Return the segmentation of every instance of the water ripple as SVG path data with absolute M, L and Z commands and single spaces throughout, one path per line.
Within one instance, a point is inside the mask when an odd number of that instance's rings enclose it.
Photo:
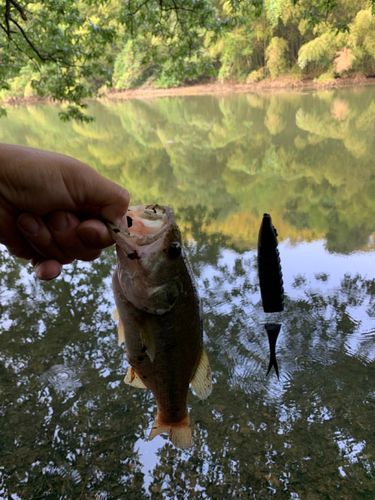
M 80 379 L 76 369 L 62 364 L 58 364 L 53 366 L 42 375 L 41 377 L 44 382 L 51 385 L 57 393 L 71 392 L 82 386 L 82 383 Z

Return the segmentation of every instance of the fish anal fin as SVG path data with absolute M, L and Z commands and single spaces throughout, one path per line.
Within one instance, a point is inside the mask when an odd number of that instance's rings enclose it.
M 148 329 L 144 327 L 143 327 L 141 328 L 140 329 L 140 335 L 143 346 L 146 348 L 146 353 L 149 357 L 152 363 L 155 357 L 156 350 L 156 346 L 155 337 Z
M 166 423 L 161 420 L 158 414 L 153 425 L 149 438 L 150 441 L 160 434 L 165 433 L 169 434 L 169 437 L 173 445 L 177 447 L 183 449 L 191 447 L 191 431 L 190 418 L 188 414 L 179 422 L 173 423 Z
M 124 381 L 126 384 L 130 385 L 135 388 L 146 389 L 146 387 L 141 379 L 135 371 L 133 367 L 130 366 L 127 371 Z
M 119 319 L 119 314 L 117 308 L 115 308 L 112 313 L 112 317 L 114 321 L 118 321 L 120 318 Z
M 119 317 L 118 330 L 118 345 L 120 345 L 125 342 L 125 330 L 123 321 Z
M 195 372 L 192 380 L 191 381 L 191 385 L 196 395 L 201 399 L 205 399 L 211 394 L 212 390 L 212 384 L 211 371 L 208 358 L 204 349 L 202 348 L 201 355 Z

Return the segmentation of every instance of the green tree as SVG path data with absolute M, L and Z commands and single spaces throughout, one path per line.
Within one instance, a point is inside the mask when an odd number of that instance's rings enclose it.
M 86 112 L 85 99 L 98 96 L 114 83 L 117 88 L 127 88 L 149 81 L 158 86 L 173 86 L 196 81 L 216 73 L 220 79 L 235 79 L 243 82 L 253 70 L 257 80 L 260 76 L 259 70 L 265 66 L 266 50 L 272 39 L 269 51 L 276 55 L 275 39 L 286 40 L 280 47 L 284 61 L 286 53 L 294 65 L 302 45 L 299 62 L 302 66 L 309 61 L 317 62 L 319 72 L 328 68 L 333 75 L 333 64 L 338 74 L 351 69 L 369 74 L 374 70 L 373 15 L 375 0 L 370 0 L 364 4 L 361 0 L 293 0 L 292 4 L 284 0 L 133 0 L 124 2 L 120 0 L 33 0 L 3 0 L 0 4 L 0 97 L 37 94 L 65 104 L 59 115 L 62 119 L 93 120 Z M 330 44 L 328 57 L 323 46 L 321 51 L 317 45 L 332 40 L 336 32 L 341 32 L 341 38 Z M 0 115 L 6 113 L 5 107 L 0 107 Z M 313 47 L 305 45 L 312 42 L 318 40 Z M 353 27 L 353 35 L 347 35 Z
M 288 45 L 286 41 L 282 38 L 277 37 L 273 37 L 266 51 L 267 66 L 269 70 L 272 77 L 275 77 L 286 70 L 288 66 Z
M 0 4 L 0 89 L 9 90 L 9 80 L 18 76 L 26 65 L 33 75 L 30 84 L 39 96 L 49 96 L 55 101 L 68 103 L 67 109 L 59 114 L 65 120 L 72 118 L 85 121 L 92 120 L 85 113 L 85 98 L 97 96 L 102 85 L 112 85 L 113 45 L 119 42 L 125 43 L 140 36 L 151 36 L 151 41 L 142 63 L 147 64 L 151 60 L 163 61 L 171 60 L 180 71 L 194 72 L 199 65 L 196 61 L 186 64 L 186 59 L 193 61 L 200 53 L 202 31 L 207 30 L 217 34 L 221 26 L 210 3 L 205 0 L 154 0 L 121 2 L 117 0 L 83 0 L 78 3 L 74 0 L 30 0 L 21 4 L 14 0 L 6 0 Z M 6 109 L 2 107 L 0 113 L 5 115 Z

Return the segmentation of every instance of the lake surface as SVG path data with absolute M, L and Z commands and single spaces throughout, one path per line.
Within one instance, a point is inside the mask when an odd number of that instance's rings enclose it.
M 128 366 L 123 348 L 117 346 L 117 326 L 111 317 L 114 305 L 110 282 L 116 255 L 112 246 L 95 263 L 73 263 L 54 282 L 38 283 L 30 267 L 1 249 L 0 258 L 1 327 L 0 333 L 0 498 L 8 499 L 219 499 L 242 498 L 265 499 L 374 499 L 375 454 L 375 87 L 339 90 L 287 92 L 281 94 L 183 97 L 95 103 L 89 108 L 98 120 L 92 125 L 59 122 L 56 106 L 40 105 L 11 108 L 8 119 L 0 120 L 0 141 L 58 151 L 75 156 L 130 190 L 133 204 L 166 203 L 174 208 L 198 285 L 204 311 L 204 342 L 213 373 L 213 393 L 203 402 L 190 393 L 188 401 L 193 427 L 193 447 L 185 452 L 174 448 L 165 435 L 146 441 L 157 410 L 149 391 L 135 390 L 122 382 Z M 256 263 L 256 244 L 263 212 L 269 212 L 278 231 L 285 292 L 285 311 L 278 314 L 265 314 L 261 305 Z M 283 323 L 277 346 L 280 381 L 273 371 L 266 377 L 269 355 L 264 323 L 272 321 Z

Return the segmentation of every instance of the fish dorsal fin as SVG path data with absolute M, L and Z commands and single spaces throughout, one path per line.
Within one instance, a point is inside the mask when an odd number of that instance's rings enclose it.
M 146 327 L 143 326 L 139 328 L 139 329 L 141 340 L 147 354 L 152 362 L 154 361 L 156 350 L 156 346 L 155 337 L 153 333 Z
M 124 325 L 121 319 L 119 319 L 118 328 L 118 345 L 120 345 L 125 342 L 125 332 Z
M 204 349 L 202 348 L 200 359 L 192 380 L 191 385 L 196 395 L 201 399 L 205 399 L 211 394 L 212 390 L 212 386 L 211 371 L 208 358 L 206 354 Z
M 168 433 L 171 441 L 174 446 L 182 449 L 191 447 L 191 431 L 190 418 L 188 414 L 179 422 L 170 423 L 168 424 L 161 421 L 158 414 L 153 425 L 149 438 L 150 441 L 158 435 L 164 433 Z
M 146 389 L 146 387 L 141 379 L 135 371 L 133 367 L 130 366 L 127 371 L 124 381 L 126 384 L 130 385 L 135 388 Z
M 112 317 L 114 321 L 118 321 L 120 318 L 119 319 L 119 314 L 117 308 L 115 308 L 112 313 Z

